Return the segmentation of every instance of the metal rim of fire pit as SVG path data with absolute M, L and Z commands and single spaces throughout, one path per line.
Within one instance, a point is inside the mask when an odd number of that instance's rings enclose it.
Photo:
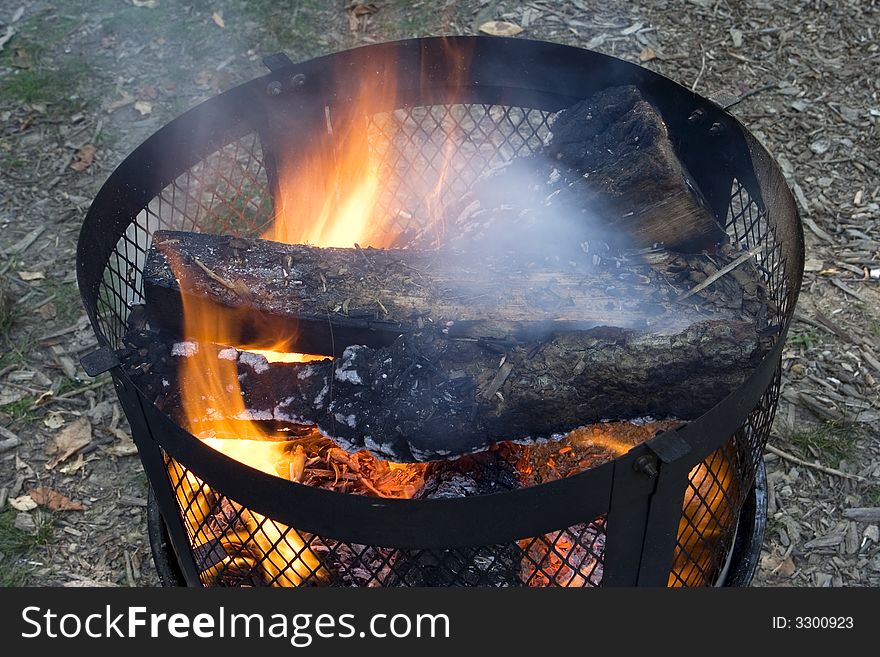
M 81 231 L 77 260 L 79 287 L 102 351 L 92 360 L 93 372 L 109 369 L 178 554 L 186 555 L 187 538 L 166 472 L 167 455 L 238 503 L 299 530 L 353 543 L 413 549 L 486 545 L 544 534 L 604 515 L 626 518 L 608 531 L 603 585 L 665 585 L 681 515 L 681 493 L 688 484 L 688 473 L 734 435 L 744 435 L 758 458 L 776 405 L 781 353 L 800 285 L 803 267 L 803 234 L 793 197 L 772 157 L 737 120 L 719 106 L 650 70 L 598 53 L 551 43 L 501 38 L 459 37 L 420 39 L 364 47 L 298 64 L 275 60 L 269 74 L 235 88 L 196 107 L 152 135 L 115 170 L 96 197 Z M 138 297 L 140 254 L 130 253 L 126 233 L 169 185 L 215 151 L 249 134 L 258 133 L 266 161 L 271 162 L 271 149 L 292 126 L 273 119 L 273 103 L 285 102 L 307 117 L 347 99 L 345 90 L 380 71 L 379 60 L 397 62 L 397 94 L 376 112 L 417 105 L 468 103 L 555 111 L 610 85 L 635 84 L 660 109 L 683 159 L 700 179 L 702 191 L 719 218 L 732 212 L 731 182 L 740 194 L 742 233 L 735 238 L 746 246 L 767 242 L 762 261 L 780 296 L 776 341 L 769 353 L 742 386 L 704 415 L 677 430 L 664 432 L 613 461 L 574 476 L 520 490 L 453 500 L 407 500 L 361 497 L 301 485 L 256 471 L 206 446 L 157 409 L 118 367 L 111 353 L 125 324 L 125 312 Z M 470 50 L 470 64 L 465 70 L 447 56 L 450 46 Z M 190 585 L 201 582 L 193 560 L 184 556 L 181 566 Z

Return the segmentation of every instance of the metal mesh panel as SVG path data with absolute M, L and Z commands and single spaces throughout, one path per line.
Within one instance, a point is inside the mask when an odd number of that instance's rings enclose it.
M 298 532 L 239 505 L 169 458 L 166 466 L 204 585 L 278 585 L 398 586 L 469 585 L 498 586 L 597 586 L 602 582 L 606 524 L 605 517 L 509 544 L 450 550 L 409 550 L 351 544 Z M 548 111 L 478 104 L 405 108 L 368 118 L 368 136 L 382 163 L 382 184 L 378 212 L 393 219 L 401 233 L 426 228 L 448 200 L 460 197 L 480 175 L 514 157 L 534 151 L 548 135 Z M 273 211 L 259 138 L 252 133 L 223 147 L 174 180 L 137 215 L 117 244 L 104 272 L 97 308 L 100 329 L 117 346 L 133 304 L 143 302 L 141 271 L 155 229 L 176 229 L 258 236 L 272 223 Z M 684 502 L 670 586 L 710 585 L 715 582 L 733 538 L 736 522 L 768 433 L 778 391 L 778 377 L 746 424 L 731 440 L 693 470 Z M 766 328 L 777 327 L 788 312 L 789 294 L 783 274 L 784 265 L 771 220 L 740 183 L 734 180 L 726 228 L 733 241 L 744 248 L 759 247 L 755 258 L 771 292 Z
M 349 543 L 298 531 L 246 508 L 213 489 L 173 459 L 166 458 L 166 465 L 180 513 L 190 540 L 202 583 L 207 586 L 263 585 L 288 587 L 293 586 L 548 586 L 589 587 L 601 584 L 605 541 L 605 519 L 601 518 L 541 536 L 503 544 L 452 549 L 423 549 L 409 550 Z
M 168 229 L 234 234 L 252 237 L 259 236 L 272 223 L 273 211 L 260 143 L 256 134 L 250 134 L 218 150 L 178 177 L 147 205 L 135 218 L 118 241 L 107 263 L 99 290 L 97 309 L 102 332 L 117 346 L 125 331 L 126 321 L 133 305 L 144 301 L 141 273 L 155 230 Z
M 781 372 L 778 366 L 773 380 L 745 424 L 731 439 L 691 472 L 677 538 L 673 566 L 668 579 L 669 587 L 712 585 L 722 568 L 735 536 L 736 521 L 752 483 L 771 428 L 778 398 Z M 779 326 L 788 312 L 789 295 L 786 282 L 780 244 L 765 209 L 759 206 L 740 182 L 734 179 L 726 228 L 733 242 L 745 249 L 756 249 L 756 264 L 772 295 L 768 302 L 768 316 L 764 322 L 766 329 Z

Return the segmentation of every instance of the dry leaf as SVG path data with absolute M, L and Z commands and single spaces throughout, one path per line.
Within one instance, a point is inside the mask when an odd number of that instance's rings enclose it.
M 107 453 L 116 457 L 124 457 L 137 455 L 137 449 L 135 444 L 131 439 L 127 438 L 117 443 L 112 445 L 104 450 Z
M 51 457 L 45 468 L 50 470 L 69 458 L 78 451 L 90 443 L 92 434 L 91 424 L 87 418 L 79 418 L 59 432 L 52 443 L 47 449 L 47 454 Z
M 121 92 L 122 94 L 121 98 L 111 103 L 107 108 L 107 114 L 111 113 L 134 102 L 135 102 L 135 98 L 131 95 L 126 92 Z
M 22 512 L 33 510 L 39 505 L 30 495 L 24 495 L 14 498 L 10 498 L 8 502 L 12 508 Z
M 158 94 L 156 87 L 152 85 L 148 84 L 143 84 L 139 89 L 138 95 L 140 99 L 151 100 L 155 100 Z
M 378 6 L 373 3 L 352 2 L 347 9 L 352 14 L 357 17 L 374 14 L 378 11 Z
M 136 7 L 154 9 L 158 7 L 158 0 L 132 0 L 133 5 Z
M 51 320 L 56 318 L 57 314 L 57 309 L 53 302 L 48 302 L 39 307 L 37 311 L 38 315 L 44 320 Z
M 639 61 L 643 63 L 653 60 L 657 57 L 656 53 L 651 47 L 646 47 L 642 49 L 639 55 Z
M 37 487 L 29 491 L 28 495 L 36 504 L 47 508 L 52 511 L 84 511 L 85 507 L 81 503 L 73 501 L 53 489 L 46 487 Z
M 31 281 L 45 279 L 45 273 L 37 271 L 38 272 L 26 271 L 19 271 L 18 274 L 20 278 L 24 281 Z
M 87 463 L 82 454 L 78 454 L 76 458 L 62 466 L 57 470 L 66 475 L 70 475 L 74 474 L 84 467 Z
M 85 144 L 77 151 L 74 162 L 70 166 L 70 168 L 77 172 L 81 172 L 88 168 L 93 163 L 96 150 L 95 146 L 91 144 Z
M 796 567 L 794 561 L 790 555 L 785 557 L 776 569 L 776 573 L 784 577 L 789 577 L 793 576 L 796 571 Z
M 221 12 L 214 11 L 212 15 L 212 19 L 215 24 L 219 27 L 225 29 L 226 25 Z
M 139 100 L 134 103 L 134 109 L 140 113 L 143 116 L 150 114 L 152 111 L 152 105 L 149 101 Z
M 56 412 L 51 412 L 44 418 L 43 422 L 45 426 L 51 429 L 56 430 L 61 428 L 65 424 L 63 417 L 60 413 Z
M 488 21 L 479 26 L 479 31 L 494 36 L 500 36 L 511 37 L 520 34 L 523 30 L 523 28 L 516 24 L 504 21 Z

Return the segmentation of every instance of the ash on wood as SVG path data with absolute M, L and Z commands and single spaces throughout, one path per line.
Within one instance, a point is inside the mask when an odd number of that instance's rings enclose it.
M 661 115 L 634 86 L 611 87 L 555 115 L 545 145 L 532 156 L 516 158 L 476 183 L 470 193 L 447 213 L 457 243 L 467 240 L 472 246 L 516 242 L 520 248 L 535 250 L 547 244 L 548 234 L 553 235 L 553 249 L 559 243 L 607 242 L 628 247 L 647 247 L 659 243 L 674 251 L 697 252 L 726 240 L 725 234 L 677 153 Z
M 204 376 L 214 376 L 209 363 L 233 360 L 248 416 L 244 419 L 285 422 L 316 427 L 350 452 L 366 449 L 380 457 L 402 462 L 441 460 L 480 450 L 500 441 L 547 437 L 604 419 L 627 419 L 646 416 L 692 419 L 704 413 L 741 383 L 743 376 L 757 365 L 766 349 L 752 322 L 708 321 L 695 324 L 677 335 L 642 334 L 618 328 L 561 333 L 542 343 L 514 345 L 500 355 L 476 341 L 448 339 L 436 333 L 404 334 L 387 348 L 348 347 L 341 358 L 307 363 L 269 363 L 260 355 L 203 343 L 170 349 L 173 371 L 180 372 L 178 359 L 192 357 L 195 349 L 212 350 Z M 206 399 L 206 407 L 223 408 L 223 404 Z M 179 408 L 179 401 L 166 400 L 166 408 Z M 177 390 L 192 383 L 178 379 Z
M 474 254 L 443 250 L 433 251 L 322 248 L 206 234 L 157 231 L 143 273 L 148 310 L 154 324 L 181 336 L 184 304 L 193 312 L 221 313 L 224 333 L 211 336 L 215 342 L 273 346 L 277 349 L 307 353 L 340 355 L 348 345 L 388 346 L 402 333 L 435 330 L 450 338 L 474 339 L 505 344 L 541 340 L 561 331 L 587 330 L 605 326 L 664 334 L 678 334 L 689 325 L 700 320 L 747 320 L 761 310 L 767 292 L 752 264 L 742 266 L 683 305 L 675 299 L 735 256 L 728 246 L 715 256 L 674 254 L 661 250 L 592 254 L 582 252 L 561 262 L 557 259 L 530 259 L 511 253 Z M 277 346 L 281 335 L 287 344 Z

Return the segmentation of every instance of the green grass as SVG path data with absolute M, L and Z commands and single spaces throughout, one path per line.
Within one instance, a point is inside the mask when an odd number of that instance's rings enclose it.
M 0 587 L 6 588 L 9 587 L 19 587 L 27 585 L 30 573 L 29 569 L 17 558 L 7 557 L 0 560 Z
M 55 306 L 56 314 L 54 321 L 66 326 L 75 322 L 84 312 L 81 299 L 75 281 L 66 282 L 48 277 L 41 285 L 39 298 L 45 298 L 54 294 L 55 295 L 51 302 Z
M 14 402 L 0 406 L 0 414 L 4 414 L 17 421 L 30 421 L 36 418 L 36 414 L 32 407 L 35 401 L 33 398 L 26 396 Z
M 26 165 L 25 161 L 19 158 L 13 156 L 9 156 L 3 159 L 3 167 L 12 170 L 17 170 L 22 169 Z
M 4 336 L 8 333 L 16 319 L 16 310 L 14 301 L 8 291 L 7 285 L 4 278 L 0 277 L 0 336 Z
M 229 12 L 224 14 L 227 18 L 227 24 L 232 25 L 237 20 L 255 22 L 260 35 L 260 41 L 257 45 L 261 54 L 269 54 L 283 50 L 295 61 L 317 56 L 333 50 L 331 44 L 335 43 L 338 37 L 336 25 L 331 22 L 337 16 L 336 9 L 332 4 L 318 0 L 301 0 L 296 3 L 280 3 L 273 0 L 253 0 L 248 2 L 240 12 Z
M 812 449 L 821 454 L 838 459 L 851 456 L 858 439 L 858 428 L 851 424 L 843 424 L 828 422 L 808 428 L 791 431 L 785 435 L 786 440 L 791 444 L 806 450 Z
M 70 97 L 76 94 L 82 82 L 88 77 L 92 69 L 83 58 L 70 58 L 60 67 L 56 69 L 47 68 L 37 64 L 30 68 L 17 71 L 0 82 L 0 100 L 5 100 L 31 104 L 40 103 L 66 104 L 70 102 Z
M 21 562 L 35 551 L 51 543 L 55 530 L 51 515 L 43 512 L 34 513 L 34 518 L 36 522 L 36 532 L 32 534 L 15 527 L 15 519 L 18 512 L 13 509 L 8 509 L 0 513 L 0 566 L 0 586 L 6 587 L 25 585 L 31 571 Z
M 806 331 L 793 332 L 788 335 L 786 342 L 787 346 L 800 347 L 806 349 L 810 349 L 822 343 L 824 339 L 824 336 L 813 330 L 804 330 Z

